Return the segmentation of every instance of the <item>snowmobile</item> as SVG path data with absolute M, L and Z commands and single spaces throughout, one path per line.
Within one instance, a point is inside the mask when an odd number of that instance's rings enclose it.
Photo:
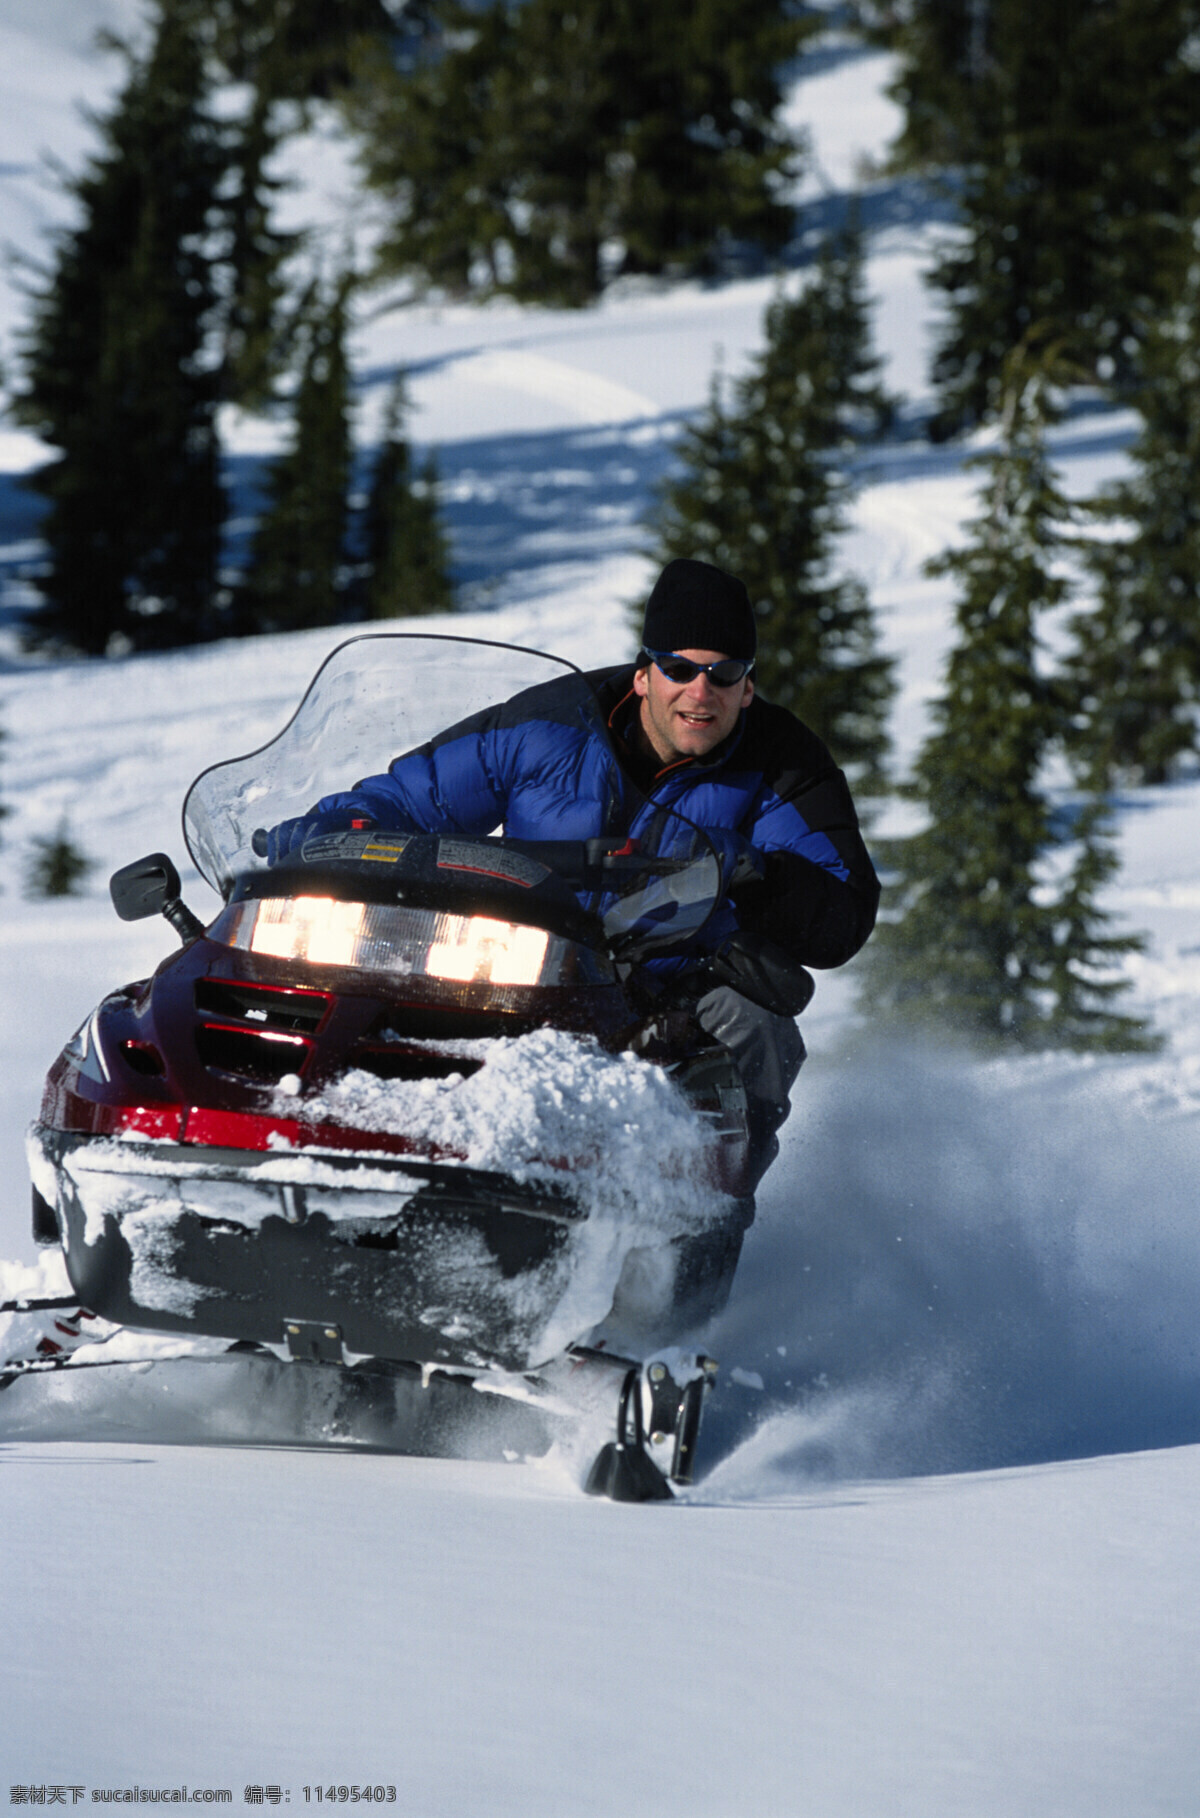
M 722 1302 L 753 1205 L 745 1090 L 729 1055 L 684 1012 L 660 1010 L 645 982 L 656 958 L 699 934 L 722 896 L 721 862 L 703 832 L 664 811 L 652 840 L 525 841 L 360 828 L 313 837 L 272 867 L 265 864 L 263 830 L 475 711 L 552 677 L 571 677 L 585 719 L 598 711 L 583 674 L 558 658 L 473 639 L 396 634 L 350 638 L 324 662 L 285 731 L 261 750 L 203 772 L 184 801 L 184 839 L 196 869 L 222 900 L 207 924 L 183 903 L 178 869 L 163 852 L 123 867 L 110 881 L 115 911 L 127 921 L 162 913 L 181 943 L 152 976 L 108 994 L 52 1065 L 29 1144 L 35 1236 L 62 1246 L 72 1297 L 20 1305 L 61 1312 L 64 1333 L 86 1335 L 88 1317 L 126 1331 L 197 1340 L 244 1363 L 334 1373 L 345 1397 L 392 1409 L 398 1383 L 484 1392 L 544 1413 L 551 1427 L 616 1419 L 586 1472 L 586 1489 L 626 1501 L 665 1497 L 692 1477 L 701 1410 L 717 1366 L 701 1352 L 679 1347 Z M 551 1061 L 567 1052 L 655 1081 L 683 1111 L 696 1144 L 656 1182 L 653 1131 L 614 1131 L 601 1114 L 586 1154 L 523 1152 L 518 1164 L 475 1156 L 451 1113 L 471 1089 L 486 1107 L 489 1072 L 540 1032 Z M 579 1180 L 606 1181 L 604 1147 L 634 1141 L 645 1191 L 599 1207 Z M 104 1360 L 66 1344 L 5 1366 L 0 1383 Z

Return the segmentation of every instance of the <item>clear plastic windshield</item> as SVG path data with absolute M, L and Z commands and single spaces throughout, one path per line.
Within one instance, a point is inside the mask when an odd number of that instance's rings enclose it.
M 252 846 L 254 831 L 306 813 L 321 796 L 386 770 L 393 760 L 462 721 L 531 687 L 557 679 L 576 691 L 578 714 L 599 741 L 609 739 L 597 700 L 583 673 L 563 659 L 512 646 L 459 637 L 396 633 L 357 636 L 338 647 L 321 666 L 292 718 L 275 739 L 255 752 L 212 766 L 196 778 L 183 805 L 184 832 L 189 852 L 202 875 L 224 895 L 234 878 L 266 868 Z M 720 895 L 720 867 L 707 836 L 676 812 L 648 809 L 628 783 L 629 811 L 623 833 L 640 828 L 629 853 L 606 860 L 585 905 L 598 913 L 614 951 L 653 952 L 689 940 L 705 925 Z
M 183 820 L 187 848 L 202 875 L 221 892 L 232 877 L 264 866 L 250 846 L 254 830 L 306 812 L 323 794 L 352 787 L 360 778 L 385 771 L 395 757 L 422 744 L 450 726 L 529 687 L 559 677 L 577 677 L 581 712 L 597 711 L 581 672 L 564 660 L 520 648 L 464 638 L 399 633 L 356 636 L 334 650 L 319 669 L 291 720 L 275 739 L 255 752 L 211 766 L 194 781 L 184 803 Z

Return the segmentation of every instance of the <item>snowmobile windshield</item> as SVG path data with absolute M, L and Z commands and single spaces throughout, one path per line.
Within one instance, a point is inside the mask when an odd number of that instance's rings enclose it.
M 555 682 L 555 717 L 569 717 L 607 746 L 610 738 L 596 698 L 583 673 L 565 660 L 517 647 L 458 637 L 400 633 L 357 636 L 338 647 L 322 664 L 291 720 L 273 741 L 253 753 L 215 765 L 198 776 L 184 803 L 184 832 L 189 852 L 203 877 L 227 899 L 236 880 L 267 869 L 255 849 L 254 833 L 310 811 L 318 798 L 385 771 L 397 759 L 480 713 L 544 683 Z M 650 810 L 625 778 L 622 787 L 639 826 L 633 841 L 606 841 L 603 854 L 594 849 L 577 893 L 580 904 L 597 916 L 613 952 L 640 955 L 679 946 L 698 935 L 720 898 L 720 863 L 706 834 L 673 810 Z M 449 825 L 402 829 L 461 841 L 464 829 Z M 505 828 L 471 829 L 472 837 L 503 841 Z M 548 847 L 545 862 L 559 868 Z
M 306 813 L 320 797 L 387 769 L 392 760 L 471 716 L 537 684 L 557 679 L 577 678 L 580 712 L 597 718 L 597 707 L 581 673 L 566 661 L 529 650 L 465 638 L 400 633 L 355 636 L 335 649 L 321 665 L 290 721 L 274 740 L 250 754 L 213 765 L 195 780 L 183 805 L 184 836 L 190 853 L 204 879 L 225 894 L 233 877 L 266 866 L 251 845 L 254 831 Z

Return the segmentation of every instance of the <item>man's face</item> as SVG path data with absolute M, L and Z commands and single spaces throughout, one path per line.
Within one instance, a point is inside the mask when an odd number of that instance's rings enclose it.
M 734 730 L 740 711 L 749 703 L 754 691 L 751 677 L 726 688 L 716 686 L 704 672 L 685 684 L 671 682 L 654 663 L 635 672 L 634 691 L 640 698 L 639 714 L 641 731 L 664 766 L 686 759 L 706 756 Z M 689 648 L 674 653 L 701 665 L 721 661 L 725 653 Z

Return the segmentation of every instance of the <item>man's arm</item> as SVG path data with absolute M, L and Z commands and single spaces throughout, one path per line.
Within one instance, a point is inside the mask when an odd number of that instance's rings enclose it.
M 880 890 L 876 879 L 873 889 L 863 889 L 814 868 L 810 862 L 785 851 L 767 853 L 766 878 L 760 891 L 739 904 L 739 919 L 744 927 L 775 942 L 805 966 L 824 969 L 841 966 L 861 949 L 874 927 Z
M 588 713 L 596 714 L 595 698 L 586 679 L 571 672 L 523 691 L 452 726 L 427 743 L 394 759 L 386 772 L 368 776 L 349 789 L 323 797 L 313 812 L 352 814 L 380 826 L 400 830 L 455 833 L 470 837 L 485 836 L 506 820 L 514 789 L 543 766 L 554 767 L 556 752 L 561 769 L 571 772 L 577 746 L 584 741 Z
M 454 833 L 478 837 L 491 831 L 504 819 L 504 798 L 488 765 L 485 742 L 479 734 L 468 734 L 443 745 L 421 747 L 394 760 L 387 771 L 361 780 L 351 789 L 321 797 L 314 811 L 319 814 L 348 813 L 382 827 L 395 830 Z
M 471 716 L 427 743 L 394 759 L 386 772 L 368 776 L 347 789 L 321 797 L 313 812 L 322 815 L 348 814 L 387 829 L 458 834 L 477 838 L 493 831 L 504 819 L 509 789 L 508 773 L 514 729 L 500 726 L 510 703 Z
M 881 888 L 862 839 L 847 780 L 819 739 L 781 708 L 764 708 L 764 718 L 755 729 L 755 744 L 766 745 L 765 782 L 748 835 L 765 854 L 765 878 L 736 895 L 741 926 L 776 943 L 803 965 L 824 969 L 842 965 L 862 947 L 874 927 Z

